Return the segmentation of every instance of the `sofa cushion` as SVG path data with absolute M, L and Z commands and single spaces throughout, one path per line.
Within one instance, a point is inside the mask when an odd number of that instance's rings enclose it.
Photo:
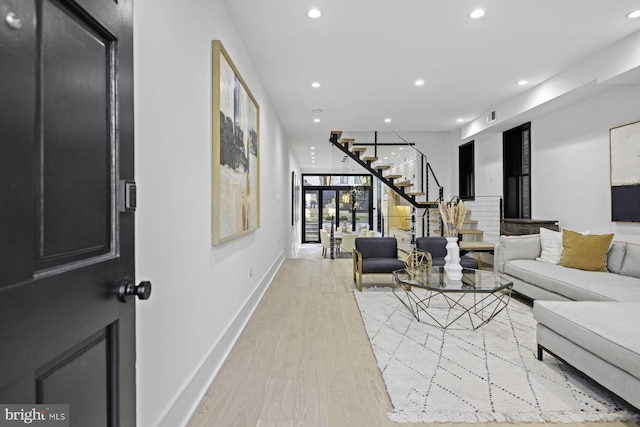
M 627 243 L 623 242 L 613 241 L 607 255 L 607 268 L 611 273 L 621 274 L 623 261 L 625 256 L 626 249 Z M 636 258 L 637 263 L 640 258 Z
M 363 258 L 362 263 L 362 273 L 390 273 L 396 270 L 406 268 L 406 266 L 404 262 L 398 259 L 390 258 Z
M 535 235 L 519 236 L 501 236 L 499 243 L 503 252 L 503 261 L 507 261 L 515 259 L 529 259 L 533 260 L 540 256 L 541 247 L 540 246 L 540 234 L 533 234 Z
M 538 261 L 547 262 L 555 264 L 558 264 L 562 254 L 562 233 L 544 228 L 540 228 L 539 232 L 541 245 L 541 255 L 537 259 Z
M 568 302 L 556 301 L 535 301 L 533 311 L 534 317 L 538 322 L 581 347 L 636 377 L 640 379 L 640 311 L 640 303 L 579 301 Z
M 563 250 L 563 240 L 561 231 L 555 231 L 544 228 L 540 228 L 541 254 L 539 258 L 535 258 L 539 261 L 548 262 L 555 264 L 559 264 Z M 591 230 L 587 230 L 579 232 L 580 234 L 587 235 L 591 233 Z
M 637 278 L 640 278 L 640 245 L 637 245 L 628 243 L 626 247 L 626 251 L 622 265 L 621 274 Z
M 613 234 L 599 235 L 585 235 L 563 228 L 562 233 L 563 249 L 561 258 L 559 264 L 563 266 L 585 270 L 594 271 L 607 271 L 606 266 L 606 257 L 613 238 Z
M 509 275 L 551 292 L 557 293 L 573 300 L 602 301 L 629 301 L 640 302 L 640 279 L 607 272 L 599 272 L 580 270 L 532 260 L 513 260 L 505 263 L 504 272 Z

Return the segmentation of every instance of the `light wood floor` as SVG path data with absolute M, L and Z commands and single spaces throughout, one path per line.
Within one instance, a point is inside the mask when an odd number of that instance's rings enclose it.
M 192 427 L 289 426 L 313 427 L 317 426 L 338 427 L 414 426 L 421 427 L 428 424 L 399 424 L 391 422 L 386 415 L 392 408 L 370 346 L 353 294 L 350 259 L 322 259 L 320 246 L 304 246 L 298 259 L 287 259 L 284 263 L 203 399 L 188 426 Z M 384 276 L 377 276 L 367 282 L 369 286 L 387 286 L 391 279 Z M 640 425 L 632 423 L 588 423 L 580 425 L 613 427 Z M 539 424 L 528 423 L 525 427 L 535 427 Z M 474 424 L 479 427 L 493 424 Z M 438 424 L 443 427 L 455 424 Z

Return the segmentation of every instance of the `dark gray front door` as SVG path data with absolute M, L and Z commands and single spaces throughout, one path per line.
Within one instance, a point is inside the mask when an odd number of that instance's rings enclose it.
M 0 0 L 0 403 L 42 403 L 69 404 L 72 427 L 135 426 L 135 300 L 120 301 L 117 289 L 124 279 L 134 280 L 134 214 L 121 207 L 123 180 L 133 180 L 133 95 L 132 0 Z

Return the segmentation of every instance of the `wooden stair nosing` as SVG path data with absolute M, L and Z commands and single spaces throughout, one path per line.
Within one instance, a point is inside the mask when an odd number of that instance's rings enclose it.
M 390 166 L 388 165 L 378 165 L 371 167 L 375 170 L 380 171 L 390 169 Z
M 424 207 L 428 207 L 432 206 L 437 205 L 438 202 L 436 201 L 418 201 L 417 204 Z
M 361 153 L 366 151 L 367 149 L 366 147 L 356 146 L 355 146 L 351 148 L 351 152 L 355 153 L 357 152 Z
M 395 174 L 388 174 L 383 177 L 390 180 L 401 178 L 402 176 L 403 175 Z
M 367 157 L 363 157 L 361 160 L 365 162 L 374 162 L 378 160 L 378 157 L 373 156 L 369 156 Z
M 423 192 L 406 192 L 404 193 L 410 196 L 422 196 L 426 194 Z
M 459 243 L 460 249 L 470 251 L 493 251 L 495 248 L 495 243 L 493 243 L 482 241 L 461 241 Z
M 480 235 L 484 233 L 484 231 L 483 230 L 471 229 L 460 229 L 459 232 L 461 234 Z
M 401 182 L 395 183 L 395 186 L 400 187 L 411 187 L 413 184 L 409 181 L 403 181 Z

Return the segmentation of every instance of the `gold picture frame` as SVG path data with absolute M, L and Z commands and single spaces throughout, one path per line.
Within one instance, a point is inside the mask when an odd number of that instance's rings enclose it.
M 255 231 L 260 227 L 260 122 L 259 106 L 221 42 L 215 39 L 212 43 L 212 67 L 213 71 L 212 92 L 212 245 L 219 245 Z

